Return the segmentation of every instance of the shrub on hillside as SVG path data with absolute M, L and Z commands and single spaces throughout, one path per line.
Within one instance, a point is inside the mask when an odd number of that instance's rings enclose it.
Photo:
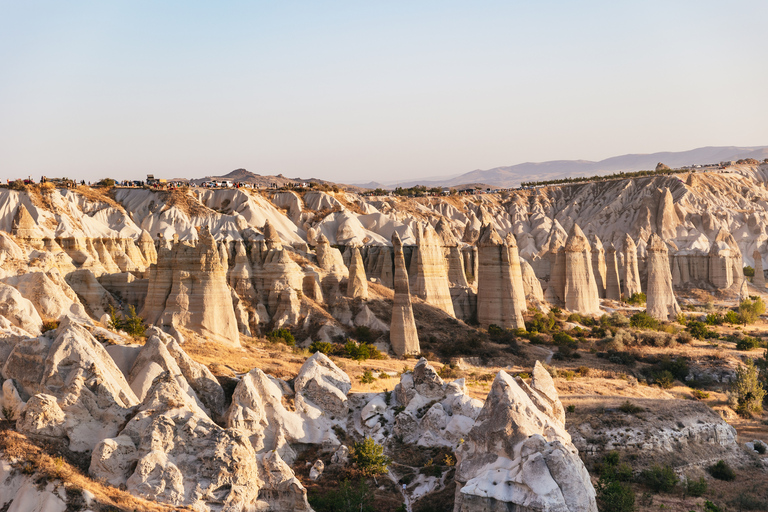
M 708 329 L 704 323 L 699 321 L 690 321 L 686 327 L 686 331 L 690 333 L 695 339 L 701 340 L 720 337 L 717 333 Z
M 295 339 L 290 330 L 284 328 L 281 328 L 270 331 L 266 336 L 267 340 L 273 343 L 283 343 L 291 347 L 295 346 Z
M 700 477 L 698 480 L 688 479 L 686 481 L 686 494 L 693 497 L 700 497 L 707 492 L 708 488 L 708 484 L 704 477 Z
M 321 352 L 326 355 L 331 355 L 334 351 L 334 346 L 332 343 L 319 341 L 314 341 L 309 347 L 309 351 L 313 353 L 317 352 Z
M 645 312 L 638 312 L 630 317 L 630 325 L 635 328 L 642 329 L 657 330 L 660 326 L 660 322 L 655 318 Z
M 616 452 L 611 452 L 605 456 L 599 470 L 600 476 L 596 486 L 596 498 L 601 512 L 634 512 L 635 495 L 629 483 L 632 478 L 632 470 L 628 465 L 620 463 L 620 455 Z
M 736 479 L 736 475 L 733 469 L 723 460 L 719 460 L 717 463 L 708 467 L 707 470 L 710 474 L 712 476 L 717 479 L 727 481 L 732 481 Z
M 357 464 L 357 468 L 366 476 L 374 476 L 386 473 L 388 467 L 391 463 L 391 459 L 383 454 L 384 448 L 369 437 L 366 437 L 363 442 L 355 443 L 351 451 L 351 455 L 353 462 Z
M 644 483 L 656 492 L 670 492 L 675 488 L 679 481 L 679 479 L 670 465 L 663 466 L 655 465 L 642 472 L 641 476 Z
M 751 298 L 743 300 L 739 306 L 739 314 L 743 323 L 748 324 L 754 323 L 758 319 L 760 315 L 764 314 L 766 309 L 764 303 L 760 297 L 755 297 L 753 301 Z
M 749 351 L 755 349 L 760 348 L 761 344 L 760 340 L 756 338 L 748 336 L 745 336 L 737 341 L 736 348 L 743 351 Z
M 762 404 L 766 393 L 760 381 L 758 369 L 752 359 L 746 359 L 746 366 L 740 366 L 737 370 L 736 380 L 731 384 L 731 390 L 736 402 L 736 406 L 735 410 L 740 414 L 747 415 L 754 413 L 758 414 L 762 412 Z
M 641 292 L 639 293 L 635 293 L 625 301 L 627 304 L 640 306 L 645 304 L 647 300 L 646 294 Z
M 330 490 L 324 494 L 320 495 L 309 493 L 308 500 L 311 506 L 316 512 L 373 512 L 376 510 L 373 505 L 374 501 L 374 494 L 363 478 L 355 485 L 351 484 L 350 481 L 345 479 L 339 484 L 338 488 Z

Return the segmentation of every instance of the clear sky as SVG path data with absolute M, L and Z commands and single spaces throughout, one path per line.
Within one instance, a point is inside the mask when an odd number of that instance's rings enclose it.
M 708 145 L 768 145 L 768 1 L 750 1 L 420 1 L 118 1 L 70 1 L 0 0 L 0 177 L 41 176 L 141 178 L 148 173 L 166 177 L 198 177 L 224 174 L 240 166 L 256 173 L 351 182 L 384 181 L 446 175 L 524 162 L 560 159 L 600 159 L 621 154 L 685 150 Z

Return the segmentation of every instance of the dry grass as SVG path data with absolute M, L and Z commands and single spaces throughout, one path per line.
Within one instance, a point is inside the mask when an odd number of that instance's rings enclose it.
M 185 190 L 177 189 L 171 190 L 164 190 L 160 192 L 162 201 L 165 205 L 163 211 L 170 209 L 171 207 L 175 207 L 191 217 L 200 217 L 209 216 L 217 212 L 202 204 L 194 197 Z
M 95 512 L 118 509 L 128 511 L 168 512 L 191 509 L 168 506 L 138 498 L 123 490 L 108 486 L 87 476 L 67 458 L 74 456 L 68 450 L 59 448 L 60 456 L 51 455 L 56 449 L 50 446 L 42 446 L 23 435 L 7 428 L 7 422 L 3 422 L 5 428 L 0 431 L 0 452 L 10 461 L 14 468 L 34 478 L 37 483 L 52 481 L 60 481 L 66 486 L 69 499 L 80 495 L 79 491 L 89 491 L 94 497 L 94 504 L 89 508 Z
M 124 208 L 119 203 L 115 201 L 111 195 L 111 191 L 115 189 L 99 188 L 94 188 L 84 185 L 80 185 L 76 187 L 75 191 L 90 201 L 107 203 L 110 206 L 119 210 L 120 211 L 125 212 Z

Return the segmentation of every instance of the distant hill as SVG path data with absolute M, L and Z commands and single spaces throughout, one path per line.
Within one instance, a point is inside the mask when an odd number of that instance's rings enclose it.
M 398 182 L 398 186 L 409 187 L 416 185 L 456 187 L 468 183 L 484 183 L 497 187 L 516 187 L 522 182 L 558 179 L 569 177 L 589 176 L 654 169 L 659 161 L 673 168 L 699 164 L 706 164 L 748 158 L 753 158 L 761 161 L 768 158 L 768 146 L 750 147 L 729 147 L 706 147 L 680 152 L 663 152 L 648 154 L 629 154 L 610 158 L 597 162 L 582 160 L 564 160 L 541 162 L 530 162 L 484 170 L 476 170 L 451 178 L 432 180 L 417 180 L 406 182 Z

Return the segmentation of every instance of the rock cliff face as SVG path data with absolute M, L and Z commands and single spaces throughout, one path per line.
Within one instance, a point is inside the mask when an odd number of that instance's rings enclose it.
M 565 308 L 571 311 L 587 314 L 594 314 L 599 313 L 599 300 L 598 291 L 592 267 L 592 259 L 591 248 L 588 240 L 578 225 L 574 224 L 564 249 L 565 259 Z
M 556 418 L 551 411 L 552 399 L 542 392 L 525 384 L 522 380 L 517 380 L 502 371 L 497 375 L 487 399 L 466 439 L 457 452 L 455 512 L 472 512 L 480 510 L 514 510 L 522 512 L 549 510 L 597 512 L 595 493 L 588 473 L 561 420 Z M 546 387 L 540 383 L 539 388 Z
M 499 236 L 495 229 L 491 225 L 487 224 L 482 227 L 478 241 L 478 257 L 479 261 L 478 280 L 477 316 L 480 324 L 486 326 L 495 324 L 503 328 L 513 328 L 523 327 L 524 323 L 518 294 L 524 295 L 521 270 L 519 264 L 513 268 L 510 261 L 510 249 Z
M 174 245 L 172 249 L 162 249 L 158 255 L 158 264 L 151 267 L 147 299 L 142 314 L 148 323 L 187 328 L 221 343 L 239 346 L 239 333 L 230 291 L 227 284 L 226 271 L 221 264 L 219 252 L 208 227 L 201 229 L 199 242 L 195 245 L 181 242 Z
M 681 311 L 674 294 L 672 286 L 672 279 L 669 262 L 667 246 L 658 235 L 652 234 L 649 240 L 647 248 L 647 259 L 648 271 L 646 312 L 650 315 L 662 321 L 674 320 Z
M 393 350 L 397 355 L 414 354 L 420 353 L 419 341 L 412 309 L 407 272 L 403 253 L 402 244 L 397 233 L 393 233 L 392 240 L 394 251 L 394 262 L 395 266 L 394 277 L 394 298 L 390 331 L 390 342 Z

